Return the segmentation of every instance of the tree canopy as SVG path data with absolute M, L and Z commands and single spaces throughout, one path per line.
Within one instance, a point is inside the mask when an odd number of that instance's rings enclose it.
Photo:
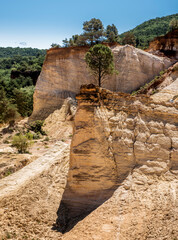
M 91 20 L 83 22 L 83 33 L 79 35 L 77 34 L 68 39 L 63 40 L 63 47 L 77 46 L 90 45 L 96 44 L 102 42 L 117 42 L 121 44 L 130 44 L 143 49 L 148 48 L 149 44 L 155 37 L 167 34 L 170 31 L 178 27 L 178 14 L 174 14 L 168 16 L 152 19 L 145 22 L 126 32 L 119 35 L 116 26 L 113 24 L 107 26 L 105 30 L 100 19 L 91 18 Z
M 171 30 L 178 29 L 178 18 L 176 19 L 177 18 L 173 18 L 170 22 L 169 27 L 170 25 Z
M 100 19 L 97 19 L 93 18 L 89 21 L 85 21 L 83 24 L 83 31 L 84 29 L 83 37 L 84 35 L 86 39 L 89 44 L 98 43 L 104 35 L 104 28 L 102 23 Z
M 0 47 L 0 58 L 5 58 L 18 56 L 21 57 L 23 56 L 24 57 L 32 56 L 36 57 L 41 56 L 45 56 L 46 54 L 46 50 L 42 50 L 35 48 L 25 48 L 15 47 L 17 48 L 9 47 Z
M 102 22 L 100 19 L 92 18 L 92 19 L 83 23 L 83 33 L 79 35 L 77 34 L 72 36 L 69 40 L 66 37 L 63 41 L 63 45 L 64 47 L 77 46 L 81 46 L 88 45 L 93 46 L 91 45 L 97 44 L 104 41 L 107 42 L 117 42 L 118 40 L 118 31 L 115 25 L 114 24 L 110 25 L 107 26 L 106 30 L 105 30 Z
M 13 48 L 7 47 L 9 48 L 0 48 L 0 123 L 5 122 L 11 121 L 21 114 L 21 116 L 28 116 L 32 113 L 33 107 L 33 101 L 34 85 L 35 83 L 32 78 L 34 73 L 40 73 L 45 56 L 46 52 L 45 50 L 34 49 L 30 48 Z
M 60 48 L 61 46 L 60 45 L 56 43 L 52 43 L 51 46 L 53 48 Z
M 98 82 L 100 88 L 105 76 L 108 75 L 112 74 L 115 72 L 114 68 L 113 55 L 111 51 L 111 49 L 104 45 L 100 44 L 97 44 L 92 47 L 89 50 L 86 54 L 85 56 L 85 60 L 95 78 Z
M 136 42 L 134 34 L 132 32 L 129 32 L 125 33 L 125 34 L 122 40 L 122 44 L 125 45 L 127 44 L 135 46 Z
M 134 34 L 136 42 L 136 47 L 145 49 L 146 48 L 149 46 L 149 42 L 153 40 L 154 38 L 165 34 L 172 30 L 172 27 L 170 26 L 170 22 L 174 19 L 178 20 L 178 14 L 172 14 L 174 15 L 164 16 L 166 17 L 157 18 L 146 21 L 143 23 L 137 26 L 133 29 L 128 32 L 130 32 Z M 125 36 L 125 35 L 127 32 L 120 34 L 121 42 Z
M 112 25 L 108 25 L 106 29 L 106 33 L 107 41 L 110 42 L 117 42 L 118 40 L 118 31 L 115 25 L 113 23 Z

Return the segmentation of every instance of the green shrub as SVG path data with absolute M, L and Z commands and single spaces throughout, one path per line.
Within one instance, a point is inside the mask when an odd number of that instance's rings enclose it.
M 30 132 L 28 132 L 24 135 L 26 136 L 28 140 L 33 140 L 34 138 L 34 134 Z
M 41 138 L 41 134 L 38 132 L 33 135 L 33 139 L 40 139 Z
M 15 148 L 16 147 L 19 153 L 26 153 L 30 144 L 30 142 L 29 142 L 27 137 L 25 135 L 19 134 L 20 135 L 16 135 L 13 137 L 12 144 Z
M 44 137 L 46 138 L 42 141 L 49 141 L 49 137 Z
M 165 72 L 166 71 L 161 71 L 160 74 L 161 77 Z
M 30 129 L 36 133 L 39 133 L 43 135 L 47 135 L 46 134 L 43 130 L 42 128 L 44 121 L 38 120 L 36 121 L 34 121 L 34 122 L 30 124 Z

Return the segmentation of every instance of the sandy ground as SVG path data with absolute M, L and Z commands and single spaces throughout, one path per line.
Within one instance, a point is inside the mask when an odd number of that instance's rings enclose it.
M 47 121 L 44 128 L 46 132 L 47 130 L 48 135 L 41 135 L 39 139 L 33 139 L 28 149 L 28 153 L 19 154 L 16 148 L 12 146 L 12 139 L 15 134 L 19 132 L 26 132 L 27 128 L 26 126 L 28 119 L 26 118 L 17 123 L 15 130 L 11 133 L 12 132 L 3 133 L 3 130 L 7 128 L 7 125 L 0 128 L 0 179 L 6 177 L 22 168 L 38 158 L 48 152 L 51 147 L 53 147 L 56 142 L 60 140 L 63 142 L 69 143 L 71 139 L 72 135 L 72 122 L 61 122 L 59 121 L 58 125 L 54 124 L 54 121 L 50 122 L 50 125 Z
M 62 195 L 66 182 L 66 178 L 68 170 L 69 154 L 69 144 L 59 141 L 47 152 L 42 156 L 15 173 L 7 177 L 0 180 L 0 239 L 59 239 L 61 234 L 52 230 L 53 225 L 57 217 L 57 212 Z
M 31 240 L 44 239 L 61 239 L 61 233 L 55 231 L 53 228 L 57 218 L 57 212 L 64 189 L 65 188 L 69 164 L 69 152 L 72 134 L 72 121 L 64 121 L 60 123 L 56 121 L 60 114 L 54 114 L 56 118 L 45 123 L 45 128 L 48 132 L 48 142 L 43 140 L 47 137 L 45 136 L 40 139 L 35 140 L 29 149 L 29 154 L 18 154 L 16 149 L 11 146 L 12 133 L 1 134 L 0 145 L 0 220 L 0 240 L 11 239 L 16 239 L 20 240 L 25 239 Z M 18 123 L 18 128 L 24 128 L 24 124 L 27 122 L 27 118 Z

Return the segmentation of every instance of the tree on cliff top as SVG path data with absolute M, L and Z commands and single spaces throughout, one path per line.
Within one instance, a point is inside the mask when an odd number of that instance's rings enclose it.
M 102 83 L 105 76 L 113 74 L 114 72 L 117 73 L 114 68 L 113 53 L 112 55 L 111 49 L 106 46 L 101 44 L 97 44 L 90 48 L 88 52 L 87 52 L 85 56 L 85 60 L 90 69 L 91 69 L 92 73 L 98 82 L 99 87 L 101 87 L 101 83 Z
M 135 46 L 136 42 L 134 34 L 131 32 L 127 32 L 127 34 L 126 32 L 122 41 L 122 44 L 126 45 L 127 44 Z
M 86 39 L 91 45 L 95 43 L 98 43 L 104 35 L 104 28 L 102 23 L 100 19 L 97 19 L 93 18 L 89 21 L 85 21 L 83 24 L 83 31 L 84 29 L 83 37 L 84 35 Z
M 118 31 L 115 25 L 113 23 L 112 25 L 108 25 L 106 29 L 106 33 L 107 41 L 110 42 L 117 42 L 118 40 Z

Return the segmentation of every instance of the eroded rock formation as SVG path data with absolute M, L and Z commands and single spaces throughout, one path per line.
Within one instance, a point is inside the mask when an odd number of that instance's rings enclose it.
M 112 196 L 114 191 L 126 178 L 133 170 L 138 169 L 140 176 L 136 181 L 142 185 L 142 180 L 149 178 L 149 176 L 155 176 L 159 177 L 168 172 L 178 171 L 178 99 L 172 103 L 169 101 L 158 102 L 145 96 L 133 97 L 125 93 L 121 93 L 117 94 L 105 89 L 100 89 L 92 84 L 81 88 L 80 94 L 76 97 L 78 101 L 78 109 L 75 118 L 74 125 L 74 133 L 71 148 L 70 166 L 67 184 L 61 203 L 59 210 L 58 224 L 64 231 L 69 221 L 79 216 L 90 212 Z M 130 188 L 129 184 L 125 183 L 125 189 Z
M 44 64 L 36 85 L 34 97 L 34 108 L 31 120 L 40 119 L 44 119 L 55 110 L 61 107 L 65 98 L 70 97 L 74 97 L 79 91 L 81 84 L 95 83 L 88 69 L 84 60 L 85 54 L 88 50 L 88 47 L 72 47 L 70 48 L 62 48 L 56 49 L 56 48 L 48 50 Z M 144 84 L 154 78 L 154 76 L 159 74 L 159 72 L 167 68 L 171 65 L 171 61 L 169 59 L 158 57 L 128 45 L 124 46 L 115 45 L 111 47 L 113 54 L 114 54 L 115 68 L 119 71 L 119 75 L 114 75 L 106 79 L 103 84 L 103 87 L 113 91 L 130 92 L 137 89 Z
M 164 36 L 156 37 L 151 43 L 150 41 L 149 52 L 156 53 L 159 55 L 161 54 L 159 53 L 163 53 L 163 55 L 173 58 L 178 60 L 178 29 L 176 29 L 168 33 Z
M 178 62 L 172 66 L 170 67 L 159 76 L 157 76 L 150 82 L 141 87 L 140 89 L 135 92 L 135 94 L 143 94 L 152 95 L 156 93 L 157 92 L 159 93 L 158 96 L 160 96 L 160 92 L 161 90 L 162 92 L 162 96 L 160 99 L 162 102 L 163 98 L 166 100 L 171 99 L 171 96 L 175 96 L 178 90 L 177 84 L 178 78 Z M 174 83 L 173 85 L 171 84 Z M 175 84 L 174 82 L 175 80 Z

